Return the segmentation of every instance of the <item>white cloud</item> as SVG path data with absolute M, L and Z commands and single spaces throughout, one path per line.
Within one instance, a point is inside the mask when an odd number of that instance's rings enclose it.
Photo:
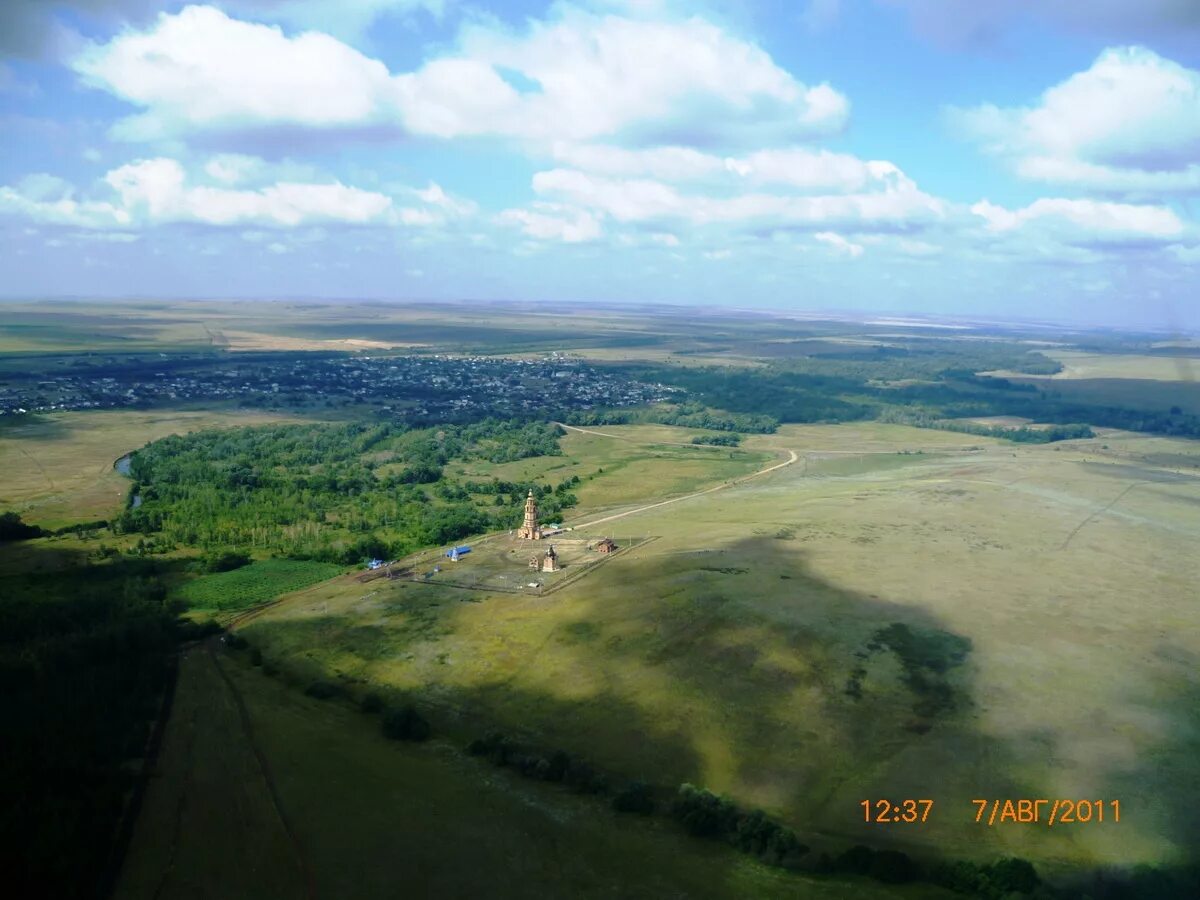
M 415 71 L 393 75 L 384 65 L 326 34 L 308 31 L 291 37 L 278 27 L 239 21 L 212 7 L 190 6 L 173 15 L 163 14 L 147 31 L 125 31 L 105 44 L 91 46 L 72 63 L 85 82 L 143 108 L 145 112 L 119 122 L 115 134 L 128 139 L 149 140 L 193 132 L 289 126 L 316 129 L 391 127 L 434 137 L 499 136 L 538 141 L 585 141 L 606 136 L 642 144 L 713 145 L 804 138 L 840 130 L 848 115 L 848 101 L 828 85 L 805 86 L 775 64 L 765 51 L 699 18 L 671 21 L 594 14 L 566 5 L 555 7 L 552 19 L 530 22 L 524 34 L 477 24 L 463 29 L 457 50 L 431 60 Z
M 809 195 L 753 192 L 718 195 L 682 192 L 668 184 L 650 179 L 604 177 L 570 169 L 555 169 L 536 173 L 532 181 L 535 194 L 598 213 L 623 223 L 674 221 L 703 226 L 722 223 L 740 224 L 757 228 L 821 226 L 836 223 L 853 229 L 870 230 L 909 225 L 939 219 L 945 215 L 944 203 L 924 193 L 898 170 L 875 190 L 851 193 Z
M 860 257 L 864 252 L 864 248 L 861 244 L 853 243 L 835 232 L 819 232 L 813 235 L 816 240 L 832 248 L 836 253 L 852 258 Z
M 952 111 L 952 118 L 988 151 L 1011 161 L 1019 175 L 1031 179 L 1115 191 L 1143 191 L 1200 190 L 1200 74 L 1141 47 L 1106 49 L 1088 69 L 1045 91 L 1035 106 L 1003 109 L 992 105 Z
M 603 175 L 650 178 L 671 183 L 705 181 L 739 190 L 748 185 L 777 185 L 799 190 L 850 192 L 904 180 L 903 172 L 887 161 L 865 161 L 851 155 L 795 146 L 760 150 L 741 156 L 721 156 L 682 146 L 666 146 L 632 149 L 606 144 L 575 144 L 561 141 L 554 144 L 551 151 L 555 160 L 576 169 Z
M 214 225 L 227 225 L 253 223 L 289 227 L 319 221 L 333 221 L 355 224 L 367 224 L 386 220 L 392 206 L 392 199 L 381 194 L 346 186 L 338 182 L 320 184 L 291 182 L 280 182 L 255 190 L 237 190 L 204 186 L 188 187 L 183 167 L 175 160 L 159 158 L 128 164 L 110 172 L 105 179 L 121 197 L 123 207 L 148 222 L 191 221 Z
M 589 212 L 557 204 L 545 203 L 535 203 L 528 209 L 508 209 L 499 214 L 496 220 L 501 224 L 519 227 L 526 236 L 542 240 L 557 240 L 566 243 L 579 243 L 598 239 L 602 233 L 600 222 Z
M 1162 239 L 1177 237 L 1185 231 L 1185 226 L 1176 213 L 1167 207 L 1106 202 L 1082 199 L 1042 198 L 1021 209 L 1010 210 L 984 200 L 972 205 L 971 212 L 985 220 L 988 229 L 993 232 L 1008 232 L 1041 222 L 1062 228 L 1078 236 L 1105 238 L 1119 237 Z
M 204 166 L 204 171 L 213 179 L 224 184 L 234 185 L 245 182 L 256 175 L 262 169 L 264 161 L 257 157 L 240 154 L 220 154 L 210 159 Z
M 0 187 L 0 211 L 33 221 L 95 229 L 129 229 L 182 221 L 217 226 L 244 226 L 287 228 L 324 223 L 359 225 L 436 225 L 475 214 L 475 205 L 452 196 L 433 183 L 424 189 L 402 188 L 406 206 L 398 208 L 392 196 L 345 185 L 338 181 L 319 182 L 275 181 L 250 190 L 192 183 L 182 165 L 174 159 L 160 157 L 132 162 L 108 172 L 103 181 L 110 195 L 104 199 L 77 199 L 74 187 L 61 179 L 42 174 L 27 177 L 15 186 Z M 222 161 L 215 166 L 208 166 L 220 176 L 232 177 Z M 249 230 L 242 235 L 248 240 L 261 239 L 266 233 Z
M 1190 246 L 1186 246 L 1181 244 L 1175 244 L 1166 248 L 1177 261 L 1186 265 L 1195 265 L 1200 266 L 1200 244 Z
M 127 139 L 155 139 L 183 131 L 286 123 L 310 127 L 362 125 L 388 118 L 394 92 L 387 67 L 329 36 L 314 31 L 287 38 L 280 28 L 235 20 L 213 7 L 190 6 L 173 15 L 162 14 L 148 31 L 125 31 L 106 44 L 90 46 L 71 63 L 84 82 L 147 109 L 146 113 L 119 122 L 116 134 Z
M 555 160 L 570 167 L 605 175 L 634 176 L 646 176 L 667 181 L 686 181 L 707 178 L 720 174 L 726 167 L 721 157 L 699 151 L 691 147 L 665 146 L 641 149 L 628 149 L 612 145 L 594 144 L 577 144 L 564 141 L 555 141 L 550 150 Z

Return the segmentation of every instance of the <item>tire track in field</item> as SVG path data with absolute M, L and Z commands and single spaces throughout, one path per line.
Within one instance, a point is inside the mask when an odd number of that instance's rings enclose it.
M 161 898 L 170 878 L 173 873 L 181 837 L 187 801 L 192 789 L 192 775 L 195 743 L 199 710 L 193 705 L 188 722 L 188 737 L 184 760 L 184 776 L 177 805 L 173 816 L 169 855 L 157 885 L 152 896 L 154 900 Z M 195 648 L 192 652 L 199 652 L 199 648 Z M 182 668 L 183 661 L 179 663 Z
M 1066 538 L 1058 550 L 1064 551 L 1076 535 L 1089 523 L 1102 514 L 1108 511 L 1136 487 L 1153 482 L 1145 481 L 1139 481 L 1129 485 L 1107 504 L 1091 513 L 1074 528 Z
M 737 485 L 795 463 L 799 458 L 795 451 L 788 449 L 789 459 L 745 476 L 692 493 L 647 505 L 623 512 L 595 519 L 588 522 L 572 525 L 572 529 L 580 529 L 604 523 L 667 505 L 687 500 Z
M 797 462 L 799 458 L 795 451 L 787 449 L 788 459 L 747 475 L 699 491 L 603 517 L 586 522 L 572 525 L 572 529 L 580 529 L 604 523 L 656 508 L 690 499 L 733 486 L 782 468 Z M 555 422 L 559 427 L 582 433 L 613 438 L 625 441 L 634 440 L 624 436 L 576 427 L 559 422 Z M 636 443 L 657 444 L 694 447 L 691 443 L 664 441 L 632 441 Z
M 308 900 L 315 900 L 317 894 L 315 877 L 302 844 L 284 810 L 276 783 L 272 775 L 269 763 L 256 739 L 251 719 L 243 698 L 233 681 L 218 660 L 216 650 L 216 639 L 210 639 L 205 646 L 210 660 L 229 691 L 238 711 L 246 741 L 256 757 L 276 813 L 293 848 L 305 887 L 305 894 Z
M 17 451 L 31 461 L 49 486 L 51 490 L 57 493 L 60 489 L 48 474 L 45 468 L 39 460 L 22 447 L 17 446 Z

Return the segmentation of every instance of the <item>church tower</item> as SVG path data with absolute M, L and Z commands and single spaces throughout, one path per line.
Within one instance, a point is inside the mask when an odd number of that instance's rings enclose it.
M 538 507 L 531 489 L 525 502 L 523 526 L 517 531 L 517 538 L 527 540 L 539 540 L 544 536 L 538 521 Z

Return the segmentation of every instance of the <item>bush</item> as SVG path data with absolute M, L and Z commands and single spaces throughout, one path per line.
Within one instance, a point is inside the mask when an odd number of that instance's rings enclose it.
M 250 658 L 251 664 L 254 666 L 261 666 L 263 663 L 263 656 L 261 650 L 256 647 L 251 649 Z
M 341 690 L 337 685 L 323 681 L 315 681 L 308 686 L 304 692 L 306 696 L 322 700 L 327 700 L 332 699 L 340 695 Z
M 384 707 L 384 702 L 382 696 L 375 692 L 368 692 L 362 699 L 360 703 L 360 708 L 363 713 L 370 714 L 378 713 L 382 711 Z
M 741 851 L 756 856 L 764 861 L 774 865 L 796 866 L 809 848 L 800 843 L 794 832 L 769 819 L 762 811 L 756 810 L 737 819 L 735 830 L 729 836 L 730 842 Z
M 731 803 L 707 790 L 685 783 L 680 788 L 671 810 L 672 816 L 678 820 L 689 834 L 699 837 L 720 837 L 733 830 L 737 817 L 737 810 Z
M 835 860 L 835 867 L 839 871 L 857 874 L 868 874 L 874 861 L 875 851 L 863 845 L 856 845 L 841 853 Z
M 42 536 L 45 532 L 38 526 L 30 525 L 23 522 L 19 514 L 11 511 L 0 514 L 0 542 L 25 540 Z
M 584 794 L 604 794 L 608 789 L 608 784 L 606 779 L 595 771 L 590 764 L 585 761 L 577 759 L 571 759 L 563 773 L 562 782 L 575 791 Z
M 903 852 L 890 850 L 884 850 L 875 852 L 868 874 L 874 879 L 891 884 L 897 884 L 909 882 L 917 879 L 919 872 L 911 858 Z
M 384 715 L 381 725 L 382 732 L 385 737 L 395 740 L 424 741 L 430 736 L 431 729 L 428 721 L 418 714 L 412 706 L 406 706 L 399 709 L 390 711 Z
M 557 782 L 563 781 L 566 772 L 571 762 L 571 757 L 562 750 L 558 750 L 549 757 L 549 768 L 546 776 L 546 780 Z
M 220 553 L 202 557 L 202 564 L 206 572 L 213 573 L 230 571 L 249 564 L 252 560 L 247 554 L 234 551 L 225 551 Z
M 1040 884 L 1040 879 L 1031 863 L 1026 860 L 1018 858 L 1004 858 L 987 868 L 987 876 L 993 888 L 1002 893 L 1016 892 L 1023 893 L 1030 893 Z
M 651 815 L 655 809 L 655 803 L 649 786 L 640 781 L 634 781 L 621 790 L 613 797 L 612 804 L 614 811 L 634 813 L 641 815 Z

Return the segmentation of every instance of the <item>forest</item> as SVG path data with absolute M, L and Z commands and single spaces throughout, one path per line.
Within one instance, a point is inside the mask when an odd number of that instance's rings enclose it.
M 641 421 L 744 432 L 770 432 L 780 423 L 846 422 L 877 419 L 926 427 L 959 429 L 946 420 L 996 416 L 1022 417 L 1035 422 L 1068 427 L 1032 435 L 1018 430 L 971 431 L 1016 441 L 1043 441 L 1085 436 L 1081 426 L 1107 427 L 1179 437 L 1200 437 L 1200 416 L 1183 412 L 1178 406 L 1158 410 L 1097 400 L 1088 402 L 1058 396 L 1053 382 L 1038 384 L 979 373 L 999 370 L 1032 375 L 1052 374 L 1060 368 L 1057 362 L 1020 344 L 922 339 L 900 347 L 880 347 L 778 360 L 755 368 L 629 365 L 628 377 L 674 385 L 688 392 L 688 402 L 675 406 L 661 404 L 650 409 L 576 413 L 568 420 L 573 424 L 611 424 Z
M 131 503 L 113 524 L 118 532 L 153 535 L 157 546 L 177 544 L 213 552 L 231 549 L 351 565 L 372 557 L 395 558 L 420 548 L 518 524 L 525 493 L 532 489 L 547 520 L 576 503 L 569 481 L 555 486 L 494 482 L 458 484 L 444 472 L 450 460 L 483 460 L 500 463 L 533 456 L 560 455 L 561 428 L 552 424 L 488 419 L 474 424 L 415 430 L 399 424 L 298 425 L 242 428 L 169 437 L 146 446 L 131 456 Z

